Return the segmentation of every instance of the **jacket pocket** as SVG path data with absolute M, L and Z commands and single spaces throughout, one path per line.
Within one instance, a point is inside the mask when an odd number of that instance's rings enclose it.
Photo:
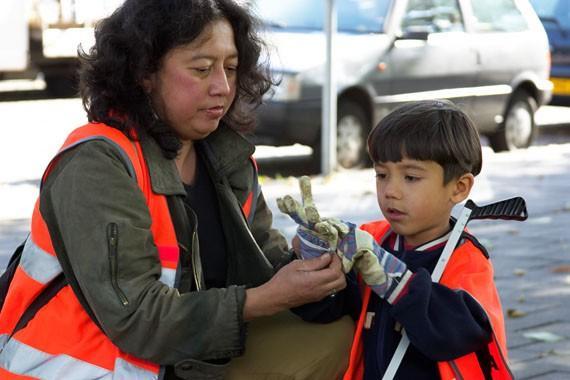
M 123 306 L 128 306 L 129 302 L 127 298 L 119 286 L 118 279 L 118 247 L 119 231 L 117 223 L 110 223 L 107 227 L 107 233 L 108 253 L 110 270 L 110 274 L 112 286 L 120 301 Z
M 185 380 L 221 380 L 225 379 L 225 375 L 229 365 L 229 360 L 225 363 L 217 364 L 191 359 L 186 359 L 177 363 L 174 366 L 176 376 Z

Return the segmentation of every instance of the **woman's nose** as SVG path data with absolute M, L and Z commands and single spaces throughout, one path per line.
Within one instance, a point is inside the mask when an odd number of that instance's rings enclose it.
M 227 96 L 231 91 L 231 84 L 230 79 L 224 69 L 218 69 L 212 77 L 212 80 L 210 84 L 210 95 L 215 96 Z

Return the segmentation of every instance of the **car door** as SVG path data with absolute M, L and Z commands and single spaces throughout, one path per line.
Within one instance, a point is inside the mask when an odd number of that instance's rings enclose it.
M 375 81 L 378 95 L 375 99 L 376 103 L 387 112 L 404 102 L 438 98 L 448 98 L 470 113 L 472 98 L 472 88 L 475 84 L 476 72 L 476 51 L 472 48 L 469 36 L 466 32 L 461 9 L 458 0 L 409 0 L 400 4 L 401 8 L 393 12 L 395 20 L 393 25 L 395 37 L 393 45 L 385 57 L 386 68 L 384 73 L 377 73 L 378 77 L 389 76 L 391 86 L 382 88 L 379 80 Z
M 532 59 L 533 54 L 525 54 L 541 44 L 536 39 L 536 33 L 531 32 L 526 20 L 514 0 L 472 0 L 466 2 L 466 8 L 469 8 L 468 27 L 473 33 L 473 44 L 478 52 L 477 96 L 474 102 L 474 111 L 478 116 L 480 131 L 493 133 L 503 120 L 503 116 L 513 89 L 512 87 L 518 75 L 522 74 L 526 71 L 537 71 L 532 65 L 539 64 Z

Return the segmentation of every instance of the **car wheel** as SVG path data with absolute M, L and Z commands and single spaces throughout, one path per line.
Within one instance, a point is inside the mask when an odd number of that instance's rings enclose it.
M 344 168 L 356 168 L 364 166 L 366 159 L 366 140 L 369 129 L 369 123 L 364 111 L 359 106 L 352 102 L 347 102 L 340 103 L 339 107 L 337 125 L 337 156 L 338 164 Z
M 512 98 L 505 114 L 503 123 L 499 130 L 494 134 L 489 136 L 491 148 L 496 152 L 526 148 L 531 144 L 537 133 L 536 123 L 534 118 L 537 107 L 535 99 L 526 92 L 517 92 Z

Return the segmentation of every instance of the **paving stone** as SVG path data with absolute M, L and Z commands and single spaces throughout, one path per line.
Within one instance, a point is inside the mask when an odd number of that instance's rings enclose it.
M 570 379 L 569 375 L 568 364 L 564 365 L 554 364 L 543 358 L 523 362 L 513 363 L 511 366 L 511 370 L 516 380 L 533 380 L 538 379 L 542 380 L 546 379 L 561 380 L 566 380 Z

